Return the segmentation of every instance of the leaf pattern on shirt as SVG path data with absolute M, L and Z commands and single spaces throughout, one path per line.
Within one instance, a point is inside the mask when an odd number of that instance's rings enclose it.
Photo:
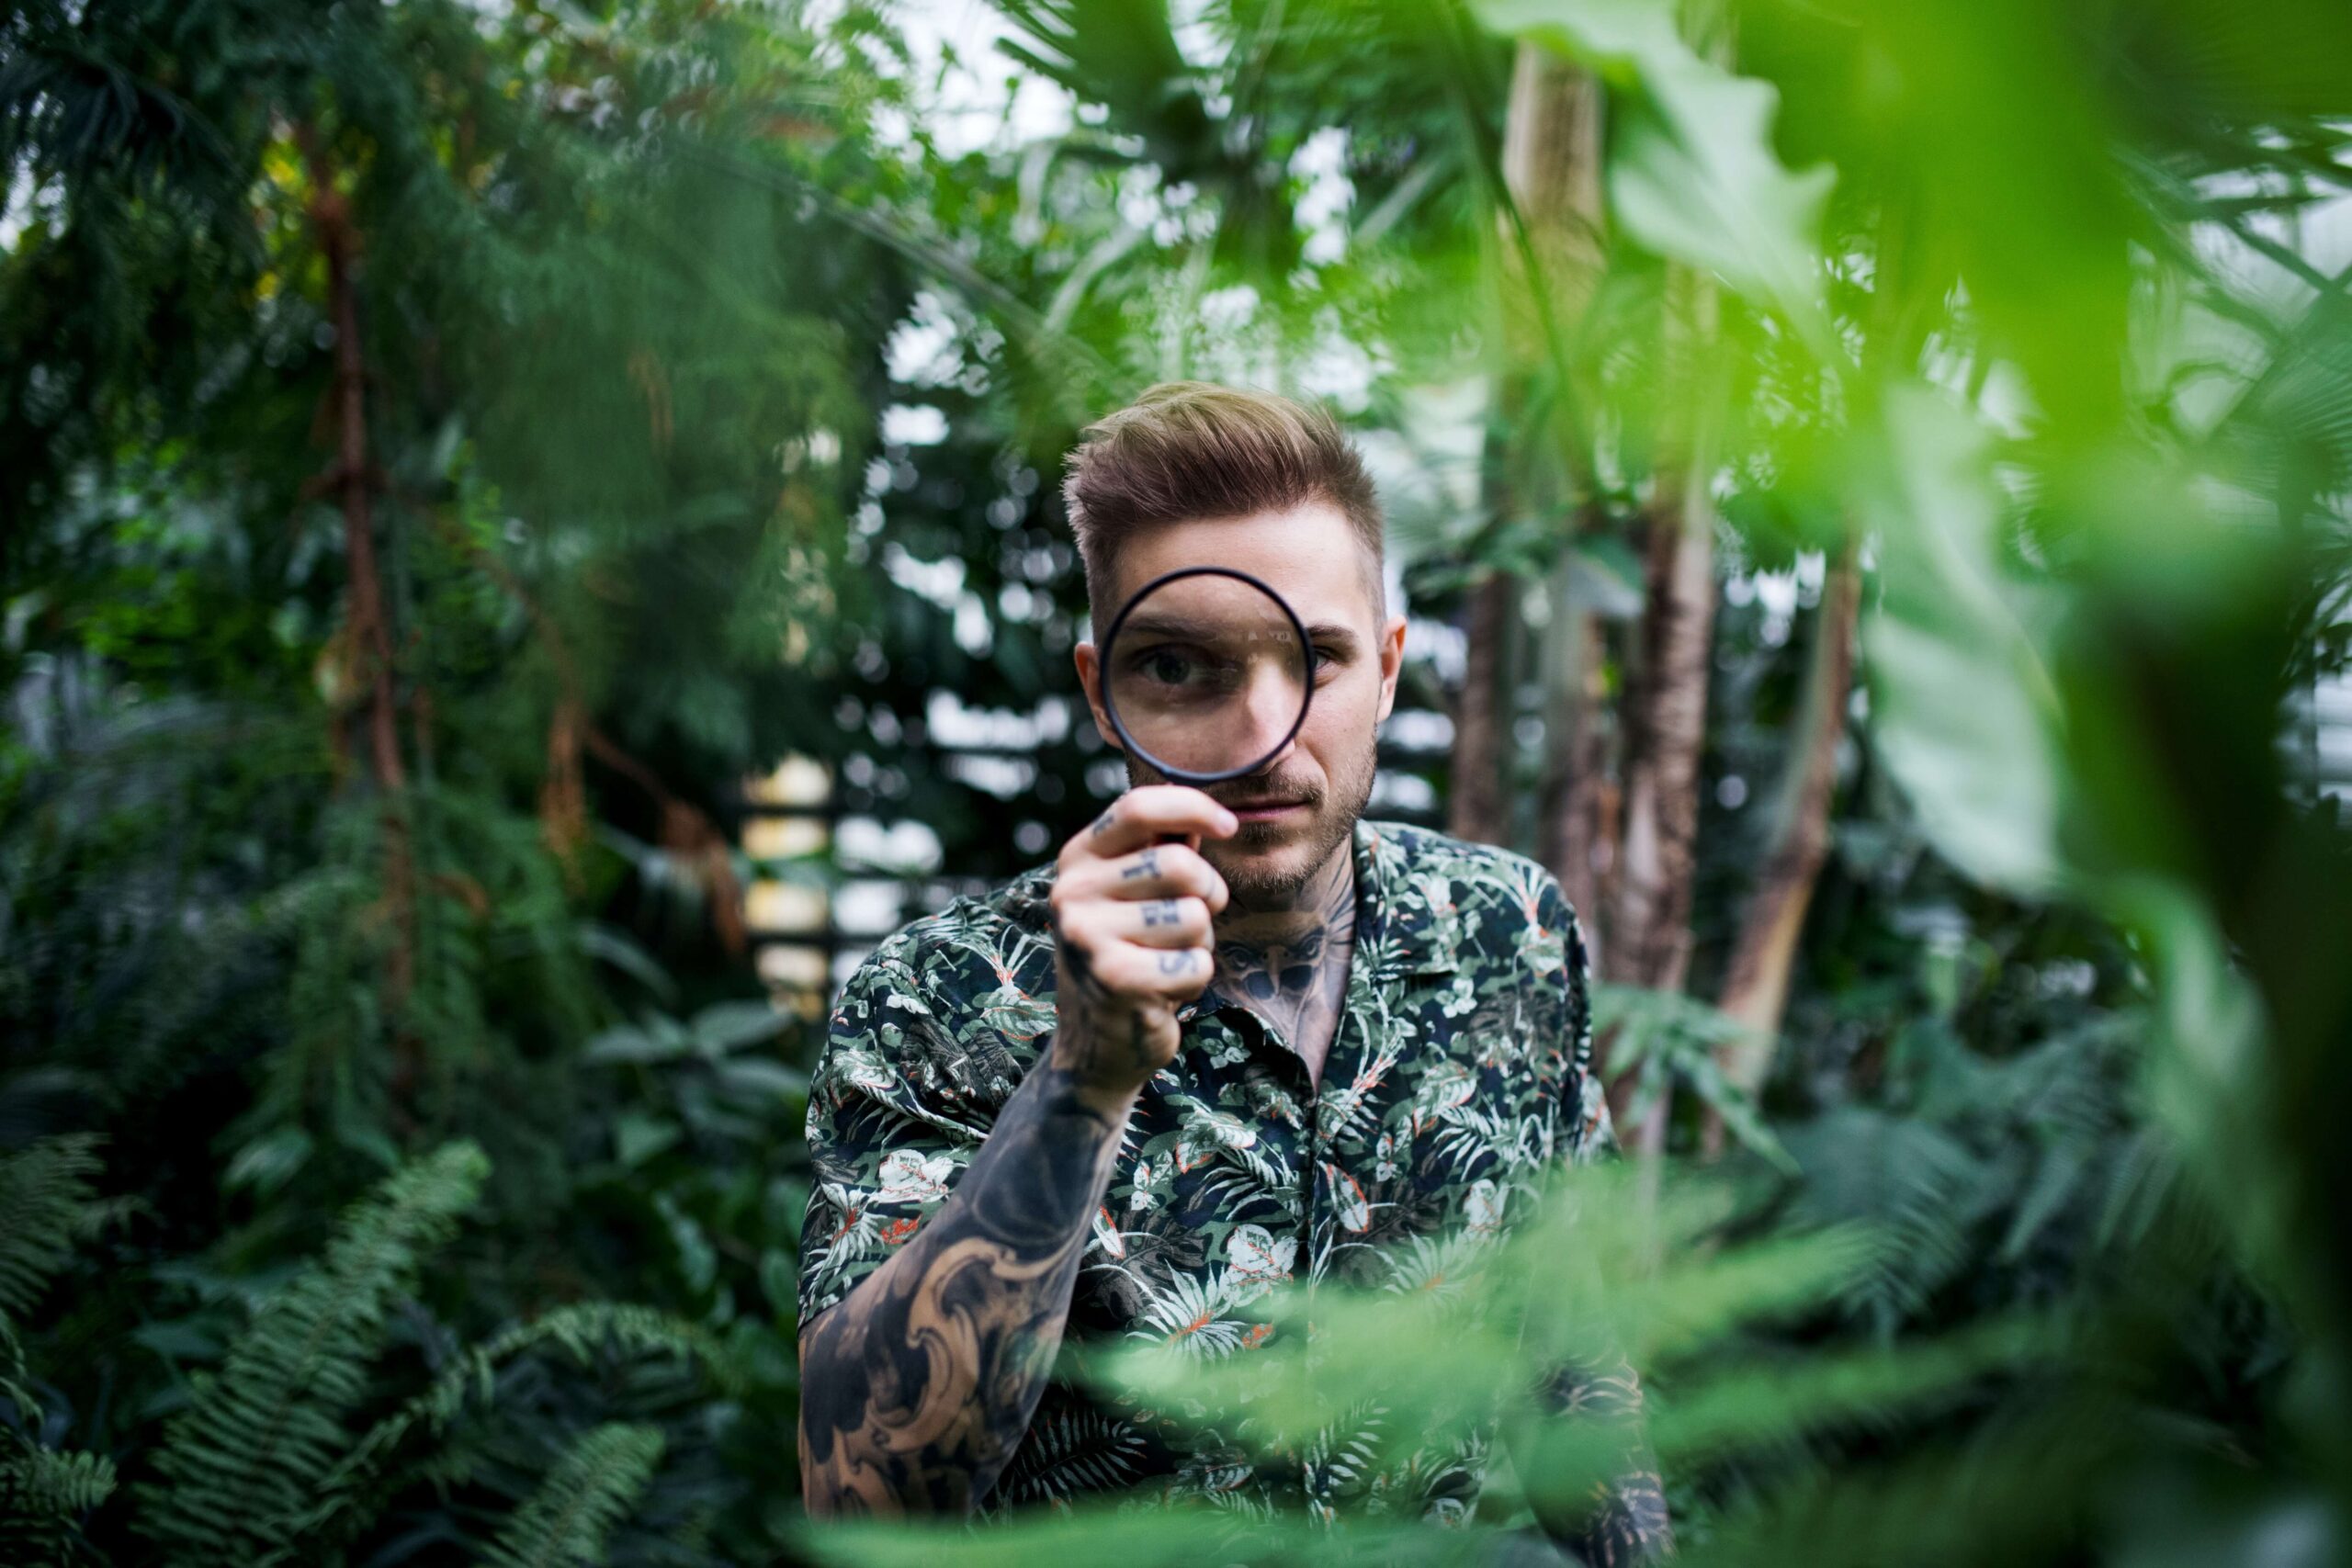
M 1295 1280 L 1369 1290 L 1440 1289 L 1466 1276 L 1471 1255 L 1510 1233 L 1555 1164 L 1585 1162 L 1615 1146 L 1591 1055 L 1586 947 L 1576 918 L 1550 874 L 1523 856 L 1396 823 L 1363 819 L 1354 828 L 1357 923 L 1342 1013 L 1317 1089 L 1249 1009 L 1210 994 L 1184 1011 L 1179 1055 L 1140 1093 L 1083 1258 L 1068 1338 L 1159 1342 L 1204 1358 L 1248 1354 L 1277 1332 L 1265 1311 L 1276 1285 Z M 908 925 L 872 953 L 842 990 L 810 1089 L 808 1135 L 818 1173 L 804 1233 L 800 1291 L 803 1323 L 838 1301 L 937 1209 L 1052 1030 L 1054 971 L 1046 864 Z M 992 1508 L 1141 1484 L 1257 1511 L 1298 1505 L 1318 1518 L 1358 1506 L 1460 1521 L 1475 1507 L 1493 1438 L 1489 1429 L 1396 1462 L 1374 1404 L 1280 1463 L 1056 1379 L 988 1505 Z

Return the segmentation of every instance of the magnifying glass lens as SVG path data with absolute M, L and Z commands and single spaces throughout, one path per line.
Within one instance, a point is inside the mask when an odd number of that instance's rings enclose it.
M 1214 572 L 1162 580 L 1130 604 L 1104 649 L 1105 697 L 1129 745 L 1168 775 L 1236 775 L 1250 772 L 1277 754 L 1298 727 L 1308 701 L 1308 652 L 1296 621 L 1283 604 L 1250 579 Z

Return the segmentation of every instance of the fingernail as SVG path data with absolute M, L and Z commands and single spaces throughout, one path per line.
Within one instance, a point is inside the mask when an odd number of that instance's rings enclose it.
M 1238 817 L 1229 811 L 1222 811 L 1220 819 L 1223 825 L 1223 830 L 1228 834 L 1238 830 Z

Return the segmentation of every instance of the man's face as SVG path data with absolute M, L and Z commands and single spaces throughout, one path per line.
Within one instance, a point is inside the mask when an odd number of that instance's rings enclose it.
M 1248 517 L 1167 524 L 1140 532 L 1119 544 L 1112 594 L 1099 609 L 1105 622 L 1138 586 L 1167 571 L 1203 564 L 1233 568 L 1260 579 L 1288 602 L 1306 628 L 1318 660 L 1306 720 L 1292 741 L 1256 773 L 1204 787 L 1241 818 L 1239 831 L 1225 840 L 1208 840 L 1202 850 L 1241 907 L 1284 904 L 1349 837 L 1369 797 L 1374 773 L 1377 726 L 1391 711 L 1402 655 L 1406 622 L 1385 615 L 1373 594 L 1366 550 L 1338 507 L 1319 502 Z M 1103 737 L 1119 744 L 1102 706 L 1097 649 L 1090 640 L 1075 649 L 1079 673 Z M 1133 784 L 1168 782 L 1163 774 L 1130 753 L 1125 763 Z

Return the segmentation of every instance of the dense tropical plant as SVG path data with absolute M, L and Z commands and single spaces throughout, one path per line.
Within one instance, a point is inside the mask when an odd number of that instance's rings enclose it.
M 12 178 L 0 335 L 10 725 L 0 746 L 1 1117 L 10 1148 L 102 1130 L 116 1221 L 71 1259 L 23 1334 L 41 1379 L 14 1385 L 31 1455 L 95 1455 L 85 1473 L 25 1472 L 119 1561 L 378 1552 L 468 1540 L 528 1558 L 537 1538 L 629 1557 L 760 1551 L 789 1495 L 796 1082 L 773 1053 L 784 1026 L 743 972 L 742 863 L 723 829 L 741 778 L 831 714 L 807 676 L 832 656 L 845 502 L 867 447 L 880 343 L 905 299 L 901 273 L 808 197 L 865 195 L 901 180 L 865 129 L 893 91 L 865 51 L 889 39 L 865 12 L 815 33 L 767 9 L 260 6 L 231 4 L 17 7 L 0 25 L 0 145 Z M 471 1235 L 414 1269 L 424 1237 L 328 1242 L 334 1214 L 452 1136 L 488 1154 Z M 741 1371 L 725 1391 L 651 1381 L 600 1352 L 628 1399 L 525 1355 L 540 1325 L 596 1343 L 586 1311 L 620 1326 L 690 1322 Z M 481 1343 L 513 1347 L 478 1370 L 514 1392 L 458 1431 L 459 1385 L 391 1451 L 364 1434 L 402 1385 Z M 254 1325 L 314 1324 L 331 1364 L 252 1361 Z M 684 1059 L 626 1050 L 621 1028 L 713 1043 Z M 325 1247 L 315 1300 L 278 1292 L 284 1269 Z
M 799 1533 L 791 1466 L 799 1124 L 812 1035 L 756 996 L 741 884 L 894 876 L 903 908 L 1046 859 L 1118 773 L 1070 698 L 1068 652 L 1086 613 L 1056 493 L 1059 457 L 1084 422 L 1154 378 L 1204 374 L 1332 395 L 1385 464 L 1423 749 L 1389 748 L 1385 802 L 1544 858 L 1599 942 L 1600 1021 L 1634 1169 L 1598 1175 L 1531 1245 L 1447 1300 L 1335 1303 L 1320 1361 L 1227 1367 L 1202 1384 L 1311 1428 L 1335 1380 L 1433 1429 L 1474 1390 L 1523 1398 L 1531 1344 L 1604 1327 L 1644 1373 L 1686 1552 L 1753 1562 L 2244 1559 L 2264 1540 L 2340 1552 L 2352 1488 L 2336 1425 L 2352 1288 L 2333 1211 L 2348 1017 L 2334 959 L 2352 919 L 2331 701 L 2352 649 L 2352 341 L 2340 252 L 2352 39 L 2324 6 L 2034 6 L 1003 0 L 1007 69 L 1070 108 L 1060 134 L 976 136 L 939 114 L 971 65 L 920 48 L 922 19 L 851 5 L 121 3 L 21 5 L 0 17 L 0 1551 L 90 1560 L 692 1562 L 937 1554 L 929 1532 Z M 1489 1553 L 1608 1439 L 1563 1428 L 1464 1534 L 1094 1516 L 1027 1521 L 956 1551 L 1229 1560 Z M 757 864 L 729 841 L 741 782 L 791 750 L 831 763 L 831 817 L 922 827 L 907 863 L 859 868 L 845 847 Z M 1584 1314 L 1527 1325 L 1539 1284 Z M 1164 1378 L 1146 1348 L 1100 1375 Z

